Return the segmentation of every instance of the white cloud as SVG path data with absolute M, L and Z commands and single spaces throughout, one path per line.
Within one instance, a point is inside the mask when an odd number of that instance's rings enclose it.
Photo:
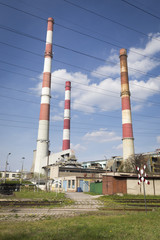
M 84 151 L 86 151 L 84 150 L 88 149 L 80 144 L 73 145 L 71 142 L 71 150 L 72 148 L 75 152 Z
M 104 76 L 108 77 L 111 76 L 120 75 L 120 68 L 119 64 L 113 65 L 109 65 L 107 62 L 107 65 L 99 66 L 96 70 L 92 72 L 92 76 L 94 76 L 98 78 L 104 78 Z M 102 75 L 97 74 L 96 72 L 100 72 Z M 119 60 L 118 54 L 117 57 Z
M 51 117 L 51 121 L 63 121 L 65 119 L 61 116 L 59 115 L 55 115 Z
M 118 146 L 113 146 L 113 149 L 117 149 L 118 150 L 123 148 L 123 144 L 119 144 Z
M 131 77 L 138 78 L 142 76 L 143 76 L 142 72 L 147 72 L 147 73 L 159 66 L 160 66 L 160 62 L 155 58 L 154 55 L 160 52 L 160 45 L 158 40 L 160 40 L 160 33 L 155 33 L 157 34 L 150 34 L 148 40 L 145 47 L 143 48 L 137 48 L 133 47 L 128 50 L 128 58 L 129 76 Z M 99 66 L 96 70 L 96 72 L 99 72 L 104 75 L 109 76 L 115 76 L 120 75 L 119 56 L 120 55 L 118 55 L 112 51 L 111 50 L 111 54 L 106 61 L 106 64 Z M 95 76 L 100 79 L 104 77 L 101 75 L 96 74 L 94 70 L 91 75 Z M 115 62 L 115 65 L 109 63 L 107 60 L 110 61 Z M 145 56 L 152 57 L 153 57 L 153 58 L 148 58 Z M 134 69 L 139 70 L 139 72 L 134 70 Z
M 107 129 L 104 129 L 102 128 L 96 131 L 90 132 L 88 132 L 84 137 L 83 136 L 84 140 L 90 141 L 93 141 L 101 143 L 114 141 L 118 141 L 121 140 L 121 137 L 117 136 L 115 132 L 111 131 L 107 131 Z
M 95 76 L 100 79 L 98 83 L 93 83 L 87 75 L 80 72 L 69 72 L 65 69 L 58 69 L 52 73 L 52 96 L 60 99 L 59 107 L 64 107 L 64 99 L 65 81 L 71 81 L 71 89 L 72 109 L 81 111 L 85 113 L 91 113 L 107 111 L 112 111 L 117 110 L 121 108 L 120 91 L 120 76 L 119 57 L 112 48 L 111 54 L 108 58 L 108 60 L 113 60 L 118 63 L 113 66 L 107 63 L 104 65 L 100 66 L 92 72 L 91 76 Z M 129 68 L 130 85 L 132 108 L 133 111 L 138 111 L 144 107 L 144 104 L 146 107 L 146 100 L 150 97 L 159 93 L 156 91 L 160 91 L 160 85 L 159 76 L 155 77 L 156 78 L 151 77 L 147 80 L 139 80 L 139 77 L 143 74 L 132 71 Z M 144 55 L 154 56 L 154 54 L 160 52 L 160 44 L 154 38 L 149 38 L 148 42 L 144 48 L 130 48 L 128 51 L 128 65 L 132 68 L 140 69 L 141 71 L 148 72 L 156 67 L 160 65 L 160 62 L 153 59 L 146 58 Z M 41 94 L 42 82 L 42 73 L 39 77 L 40 81 L 37 85 L 33 90 L 40 94 Z M 155 34 L 150 36 L 160 39 L 160 33 Z M 97 75 L 94 71 L 99 71 L 101 75 Z M 109 75 L 113 77 L 104 77 L 102 75 Z M 133 53 L 133 51 L 142 54 L 140 55 Z

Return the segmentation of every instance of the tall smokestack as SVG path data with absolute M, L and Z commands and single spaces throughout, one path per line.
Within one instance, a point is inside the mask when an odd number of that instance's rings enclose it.
M 52 46 L 53 26 L 54 22 L 53 18 L 48 18 L 48 23 L 46 41 L 45 56 L 44 61 L 43 82 L 42 87 L 41 104 L 40 108 L 39 127 L 38 132 L 37 147 L 35 164 L 34 171 L 36 173 L 44 173 L 44 170 L 41 168 L 48 163 L 43 159 L 49 154 L 49 128 L 50 108 L 50 102 L 51 94 L 50 96 L 51 88 L 51 71 L 52 51 Z
M 120 61 L 121 79 L 121 91 L 122 109 L 122 120 L 123 136 L 122 141 L 123 139 L 123 160 L 127 160 L 130 156 L 134 154 L 134 142 L 132 124 L 131 111 L 130 100 L 130 96 L 129 85 L 128 76 L 127 57 L 127 53 L 126 49 L 120 49 Z
M 66 81 L 65 88 L 65 98 L 64 115 L 64 120 L 63 137 L 63 143 L 62 150 L 65 150 L 70 149 L 70 104 L 71 88 L 71 83 L 70 81 Z

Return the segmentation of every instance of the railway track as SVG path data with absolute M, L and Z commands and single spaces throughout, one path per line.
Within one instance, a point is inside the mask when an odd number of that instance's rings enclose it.
M 114 201 L 118 202 L 122 203 L 120 202 L 125 203 L 131 203 L 129 202 L 136 203 L 143 203 L 144 201 L 144 199 L 129 199 L 119 200 L 119 199 Z M 147 199 L 146 198 L 147 202 L 152 203 L 160 203 L 160 199 Z
M 63 201 L 27 201 L 29 200 L 25 201 L 27 200 L 23 201 L 15 201 L 9 200 L 11 201 L 0 201 L 0 207 L 7 207 L 11 206 L 11 207 L 15 206 L 19 207 L 23 207 L 30 206 L 28 207 L 37 206 L 54 206 L 55 204 L 55 206 L 59 205 L 58 206 L 63 204 Z

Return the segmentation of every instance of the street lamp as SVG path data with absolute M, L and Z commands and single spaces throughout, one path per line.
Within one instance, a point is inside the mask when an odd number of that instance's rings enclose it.
M 11 155 L 11 153 L 8 153 L 7 156 L 6 161 L 5 170 L 4 183 L 6 183 L 6 174 L 7 170 L 8 160 L 9 155 Z
M 20 183 L 22 183 L 23 177 L 22 178 L 23 170 L 23 166 L 25 157 L 22 157 L 22 162 L 21 175 Z

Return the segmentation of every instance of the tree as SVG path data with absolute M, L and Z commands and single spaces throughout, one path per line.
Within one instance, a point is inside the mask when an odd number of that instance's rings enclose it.
M 136 167 L 143 168 L 144 165 L 146 165 L 146 172 L 149 172 L 149 170 L 147 166 L 148 156 L 145 156 L 141 154 L 138 154 L 130 156 L 127 160 L 123 161 L 122 162 L 118 170 L 118 172 L 123 172 L 134 173 L 138 172 L 136 170 Z

